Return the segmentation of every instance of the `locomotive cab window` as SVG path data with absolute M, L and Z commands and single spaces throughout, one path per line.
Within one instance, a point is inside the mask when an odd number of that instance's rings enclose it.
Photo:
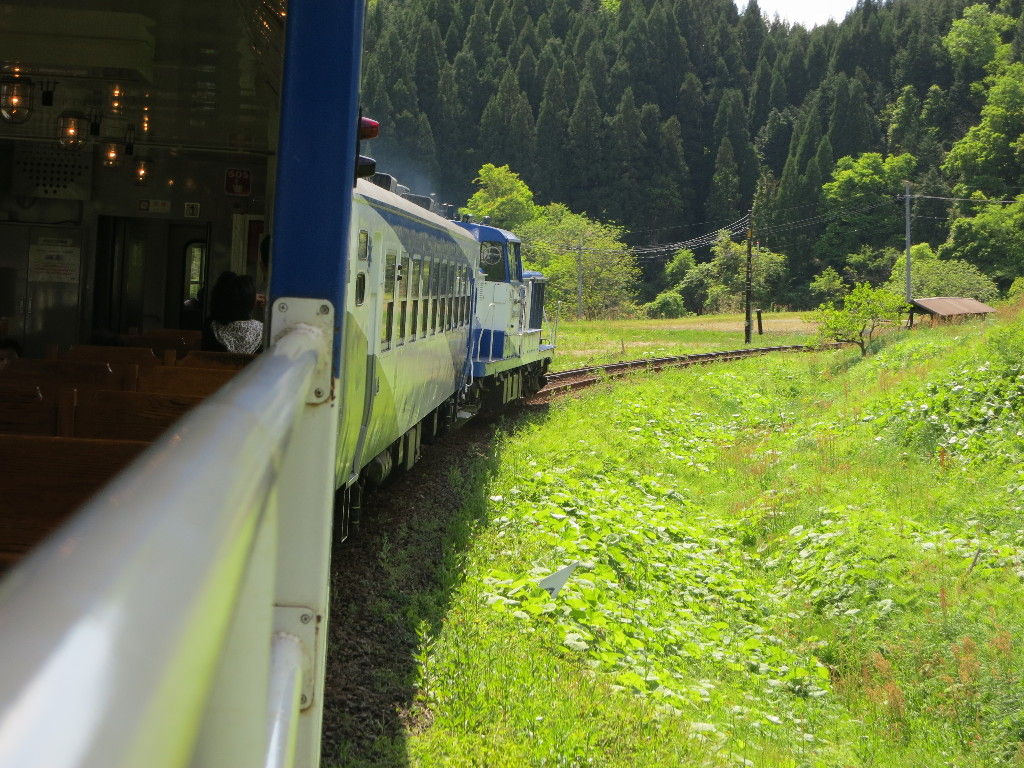
M 501 282 L 506 280 L 506 276 L 505 261 L 502 250 L 502 244 L 493 242 L 485 242 L 481 244 L 480 259 L 480 265 L 487 281 L 496 282 Z
M 359 272 L 356 277 L 355 284 L 354 299 L 356 307 L 363 305 L 365 299 L 366 275 L 364 272 Z
M 521 243 L 516 242 L 511 244 L 512 250 L 511 255 L 512 278 L 518 281 L 522 281 L 523 277 L 523 272 L 521 254 Z

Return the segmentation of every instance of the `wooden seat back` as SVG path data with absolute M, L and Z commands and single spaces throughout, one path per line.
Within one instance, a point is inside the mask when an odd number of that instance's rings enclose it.
M 58 399 L 53 396 L 46 396 L 39 387 L 27 385 L 25 386 L 0 386 L 0 434 L 41 435 L 53 436 L 59 433 L 59 415 Z
M 188 353 L 175 363 L 180 366 L 239 370 L 255 358 L 255 355 L 216 351 L 202 351 L 196 350 Z
M 176 343 L 195 348 L 197 348 L 201 345 L 202 335 L 202 331 L 198 330 L 178 329 L 150 329 L 145 331 L 142 335 L 155 338 L 171 339 Z
M 79 393 L 75 404 L 70 437 L 154 441 L 174 422 L 201 401 L 200 397 L 158 393 L 93 390 Z
M 158 366 L 145 369 L 140 373 L 138 387 L 139 392 L 160 393 L 202 398 L 211 394 L 221 387 L 236 374 L 237 370 L 200 368 L 174 365 L 176 366 Z
M 111 363 L 136 364 L 142 367 L 161 364 L 162 360 L 154 352 L 152 348 L 146 347 L 122 347 L 91 345 L 74 345 L 61 355 L 62 359 L 77 360 Z
M 22 386 L 39 387 L 45 395 L 54 395 L 62 389 L 76 388 L 80 389 L 133 390 L 137 388 L 139 365 L 131 363 L 113 363 L 77 360 L 40 360 L 23 358 L 12 361 L 0 371 L 0 386 Z
M 11 564 L 61 524 L 78 507 L 148 446 L 144 442 L 19 435 L 0 435 L 0 530 L 0 566 Z

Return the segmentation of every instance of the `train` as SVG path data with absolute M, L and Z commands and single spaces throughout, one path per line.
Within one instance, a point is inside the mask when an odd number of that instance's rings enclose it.
M 416 463 L 423 444 L 481 412 L 497 409 L 541 388 L 554 351 L 544 325 L 544 275 L 523 268 L 521 241 L 508 230 L 442 215 L 431 199 L 386 180 L 358 150 L 370 124 L 358 111 L 363 4 L 307 0 L 9 0 L 0 32 L 0 340 L 22 356 L 0 368 L 0 732 L 0 766 L 318 766 L 333 544 L 345 535 L 364 488 Z M 265 296 L 265 350 L 253 359 L 196 351 L 195 313 L 219 275 L 228 270 L 251 277 Z

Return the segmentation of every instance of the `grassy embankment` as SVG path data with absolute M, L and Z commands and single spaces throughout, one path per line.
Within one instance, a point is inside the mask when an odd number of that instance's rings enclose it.
M 666 320 L 638 320 L 592 321 L 562 320 L 557 327 L 557 354 L 552 370 L 560 370 L 634 359 L 743 348 L 743 315 L 700 316 Z M 764 335 L 756 334 L 756 317 L 754 321 L 752 346 L 773 346 L 812 343 L 815 332 L 813 325 L 806 322 L 800 313 L 765 313 L 763 317 Z M 555 328 L 549 327 L 546 334 L 551 335 Z
M 1023 322 L 894 333 L 880 352 L 861 361 L 858 351 L 782 355 L 660 375 L 587 391 L 527 420 L 503 436 L 484 492 L 471 483 L 473 529 L 468 551 L 452 550 L 451 581 L 434 596 L 446 609 L 440 625 L 424 622 L 418 656 L 418 702 L 407 715 L 408 732 L 382 740 L 380 765 L 451 766 L 1007 766 L 1024 764 L 1024 665 L 1022 659 L 1024 549 Z M 573 561 L 582 564 L 554 600 L 535 585 L 540 578 Z M 408 616 L 431 614 L 426 594 Z

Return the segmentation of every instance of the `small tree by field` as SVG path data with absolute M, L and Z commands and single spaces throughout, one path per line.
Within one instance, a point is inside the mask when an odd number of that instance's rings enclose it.
M 841 307 L 831 303 L 822 304 L 815 314 L 815 320 L 819 325 L 819 337 L 824 341 L 855 343 L 860 349 L 862 356 L 867 355 L 867 347 L 884 326 L 898 322 L 906 307 L 904 300 L 898 295 L 884 288 L 875 289 L 866 283 L 860 283 L 843 298 Z

